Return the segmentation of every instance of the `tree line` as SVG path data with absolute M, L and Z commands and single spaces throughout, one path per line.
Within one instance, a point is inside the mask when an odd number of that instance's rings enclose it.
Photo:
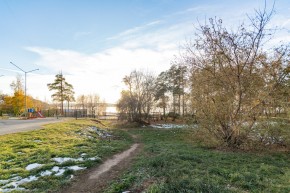
M 73 89 L 73 85 L 67 82 L 65 78 L 62 73 L 60 73 L 55 76 L 55 79 L 53 83 L 51 83 L 47 84 L 49 90 L 54 92 L 51 96 L 54 102 L 57 102 L 55 105 L 57 109 L 58 104 L 57 103 L 60 103 L 60 110 L 59 114 L 63 116 L 65 108 L 68 113 L 72 107 L 70 105 L 73 101 L 74 103 L 74 109 L 79 109 L 86 110 L 87 114 L 94 115 L 98 115 L 102 114 L 105 110 L 106 106 L 105 105 L 105 100 L 101 100 L 99 94 L 81 95 L 79 96 L 75 99 L 74 95 L 75 93 Z M 67 107 L 63 107 L 65 102 L 67 103 Z
M 87 114 L 94 115 L 100 115 L 104 112 L 106 108 L 105 104 L 105 100 L 101 100 L 99 94 L 81 95 L 76 98 L 75 97 L 74 89 L 72 84 L 68 83 L 64 76 L 61 72 L 56 74 L 53 82 L 48 84 L 47 85 L 49 90 L 53 92 L 51 96 L 53 100 L 52 104 L 35 99 L 31 96 L 27 95 L 27 108 L 34 108 L 36 111 L 41 110 L 46 110 L 50 109 L 54 111 L 56 115 L 61 115 L 68 114 L 63 111 L 69 112 L 73 109 L 77 109 L 86 110 Z M 24 115 L 25 109 L 24 110 L 25 98 L 25 93 L 22 79 L 20 75 L 17 75 L 16 80 L 11 83 L 10 86 L 13 91 L 13 95 L 4 94 L 0 94 L 0 115 L 4 114 L 8 114 L 12 116 L 19 116 Z
M 194 120 L 203 128 L 207 130 L 230 147 L 240 147 L 256 128 L 257 123 L 270 123 L 272 117 L 279 115 L 285 115 L 289 112 L 290 76 L 290 58 L 289 45 L 279 44 L 274 45 L 266 44 L 272 37 L 273 30 L 267 28 L 274 10 L 267 12 L 266 9 L 256 11 L 255 17 L 249 17 L 249 24 L 241 24 L 234 30 L 229 30 L 223 23 L 222 19 L 211 18 L 205 25 L 198 25 L 195 39 L 185 43 L 185 52 L 172 63 L 170 69 L 161 73 L 156 77 L 149 73 L 135 70 L 128 75 L 124 77 L 123 81 L 128 88 L 122 91 L 118 106 L 121 113 L 126 114 L 126 118 L 130 121 L 139 121 L 149 119 L 150 113 L 159 108 L 163 111 L 163 117 L 172 115 L 174 118 L 178 116 L 187 116 Z
M 0 115 L 5 114 L 9 114 L 17 116 L 19 116 L 24 112 L 25 98 L 25 93 L 23 85 L 21 76 L 19 74 L 16 78 L 16 80 L 11 83 L 10 86 L 13 91 L 13 95 L 4 94 L 0 94 Z M 46 108 L 50 105 L 49 104 L 40 100 L 34 98 L 30 96 L 27 96 L 27 106 L 30 107 L 34 107 L 38 109 L 42 109 Z
M 117 106 L 120 113 L 124 115 L 130 121 L 135 121 L 139 122 L 143 119 L 148 121 L 150 118 L 150 114 L 155 111 L 159 108 L 162 109 L 162 118 L 166 118 L 168 116 L 175 118 L 180 115 L 184 116 L 184 115 L 189 113 L 186 103 L 188 103 L 188 93 L 186 92 L 187 86 L 187 67 L 183 65 L 179 64 L 173 64 L 169 70 L 160 73 L 157 77 L 149 72 L 145 72 L 141 70 L 134 70 L 128 75 L 124 77 L 123 81 L 128 88 L 127 90 L 123 90 L 121 94 L 121 98 L 118 102 Z

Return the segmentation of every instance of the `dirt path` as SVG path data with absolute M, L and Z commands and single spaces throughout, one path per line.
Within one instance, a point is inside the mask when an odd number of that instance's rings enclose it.
M 141 145 L 138 143 L 134 143 L 129 149 L 125 151 L 115 155 L 111 158 L 107 160 L 102 164 L 95 168 L 90 169 L 75 177 L 72 183 L 69 187 L 63 187 L 65 188 L 59 192 L 61 193 L 96 193 L 103 192 L 103 190 L 111 181 L 115 179 L 123 172 L 128 168 L 129 168 L 132 163 L 133 158 L 139 153 L 141 149 Z

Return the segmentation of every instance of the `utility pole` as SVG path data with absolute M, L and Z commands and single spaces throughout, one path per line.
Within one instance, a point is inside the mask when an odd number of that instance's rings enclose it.
M 11 62 L 10 63 L 19 69 L 23 72 L 24 72 L 25 76 L 25 108 L 24 111 L 26 119 L 27 117 L 27 98 L 26 94 L 27 90 L 26 81 L 27 83 L 26 78 L 27 80 L 27 74 L 31 72 L 39 70 L 40 69 L 34 69 L 29 71 L 25 71 L 19 67 L 15 64 Z

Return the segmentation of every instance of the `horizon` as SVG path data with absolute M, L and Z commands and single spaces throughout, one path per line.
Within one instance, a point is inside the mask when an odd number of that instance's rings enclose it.
M 57 73 L 62 72 L 67 81 L 73 85 L 76 97 L 82 95 L 97 94 L 108 103 L 116 103 L 120 96 L 121 90 L 125 88 L 122 82 L 122 78 L 133 70 L 143 69 L 152 72 L 156 75 L 169 68 L 176 55 L 182 52 L 182 46 L 189 40 L 194 39 L 195 26 L 209 18 L 214 17 L 221 18 L 226 27 L 234 29 L 238 25 L 249 20 L 247 15 L 252 16 L 257 9 L 262 9 L 264 5 L 264 0 L 236 2 L 225 0 L 217 2 L 212 0 L 202 1 L 194 1 L 186 0 L 178 2 L 173 0 L 153 1 L 108 1 L 104 2 L 80 1 L 38 1 L 34 0 L 22 1 L 12 1 L 0 0 L 0 22 L 1 30 L 0 40 L 3 44 L 0 48 L 0 75 L 4 75 L 0 80 L 0 93 L 13 94 L 9 86 L 19 73 L 24 80 L 24 74 L 9 62 L 12 62 L 25 71 L 29 71 L 39 68 L 37 72 L 27 73 L 27 95 L 45 102 L 52 102 L 51 96 L 52 92 L 48 91 L 47 84 L 53 82 Z M 276 34 L 269 43 L 273 45 L 281 41 L 289 44 L 290 40 L 289 30 L 290 26 L 290 3 L 285 0 L 275 1 L 275 13 L 269 25 L 272 28 L 278 27 Z M 267 9 L 271 8 L 274 1 L 267 1 Z

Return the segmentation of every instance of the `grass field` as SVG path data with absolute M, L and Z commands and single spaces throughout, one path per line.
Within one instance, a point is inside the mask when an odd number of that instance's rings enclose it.
M 136 157 L 132 166 L 118 179 L 112 182 L 105 192 L 111 193 L 128 191 L 132 192 L 165 193 L 209 192 L 213 193 L 228 192 L 290 192 L 290 154 L 286 151 L 265 151 L 261 152 L 259 148 L 254 151 L 234 151 L 227 149 L 217 149 L 218 143 L 198 132 L 196 128 L 192 129 L 180 129 L 129 128 L 127 124 L 122 126 L 128 130 L 114 129 L 108 121 L 105 126 L 89 120 L 76 120 L 68 122 L 48 125 L 42 130 L 0 136 L 0 192 L 54 192 L 63 185 L 68 183 L 75 173 L 75 170 L 81 170 L 98 164 L 107 157 L 128 148 L 134 142 L 130 135 L 139 136 L 143 148 L 140 154 Z
M 143 128 L 141 129 L 134 129 L 130 130 L 131 133 L 139 135 L 144 143 L 144 152 L 137 158 L 133 167 L 129 170 L 119 179 L 113 182 L 106 192 L 120 192 L 124 191 L 139 192 L 143 191 L 153 193 L 162 192 L 166 193 L 207 192 L 215 193 L 228 192 L 290 192 L 290 154 L 286 152 L 250 152 L 218 150 L 209 146 L 202 144 L 196 142 L 196 134 L 193 130 L 179 129 L 157 129 Z
M 129 147 L 132 142 L 132 140 L 128 133 L 118 130 L 109 130 L 104 126 L 89 120 L 75 120 L 69 122 L 46 125 L 44 129 L 33 131 L 0 136 L 0 192 L 12 191 L 13 192 L 21 192 L 25 191 L 32 192 L 43 192 L 54 191 L 69 180 L 73 175 L 75 170 L 79 170 L 87 168 L 102 162 L 103 159 L 123 150 Z

